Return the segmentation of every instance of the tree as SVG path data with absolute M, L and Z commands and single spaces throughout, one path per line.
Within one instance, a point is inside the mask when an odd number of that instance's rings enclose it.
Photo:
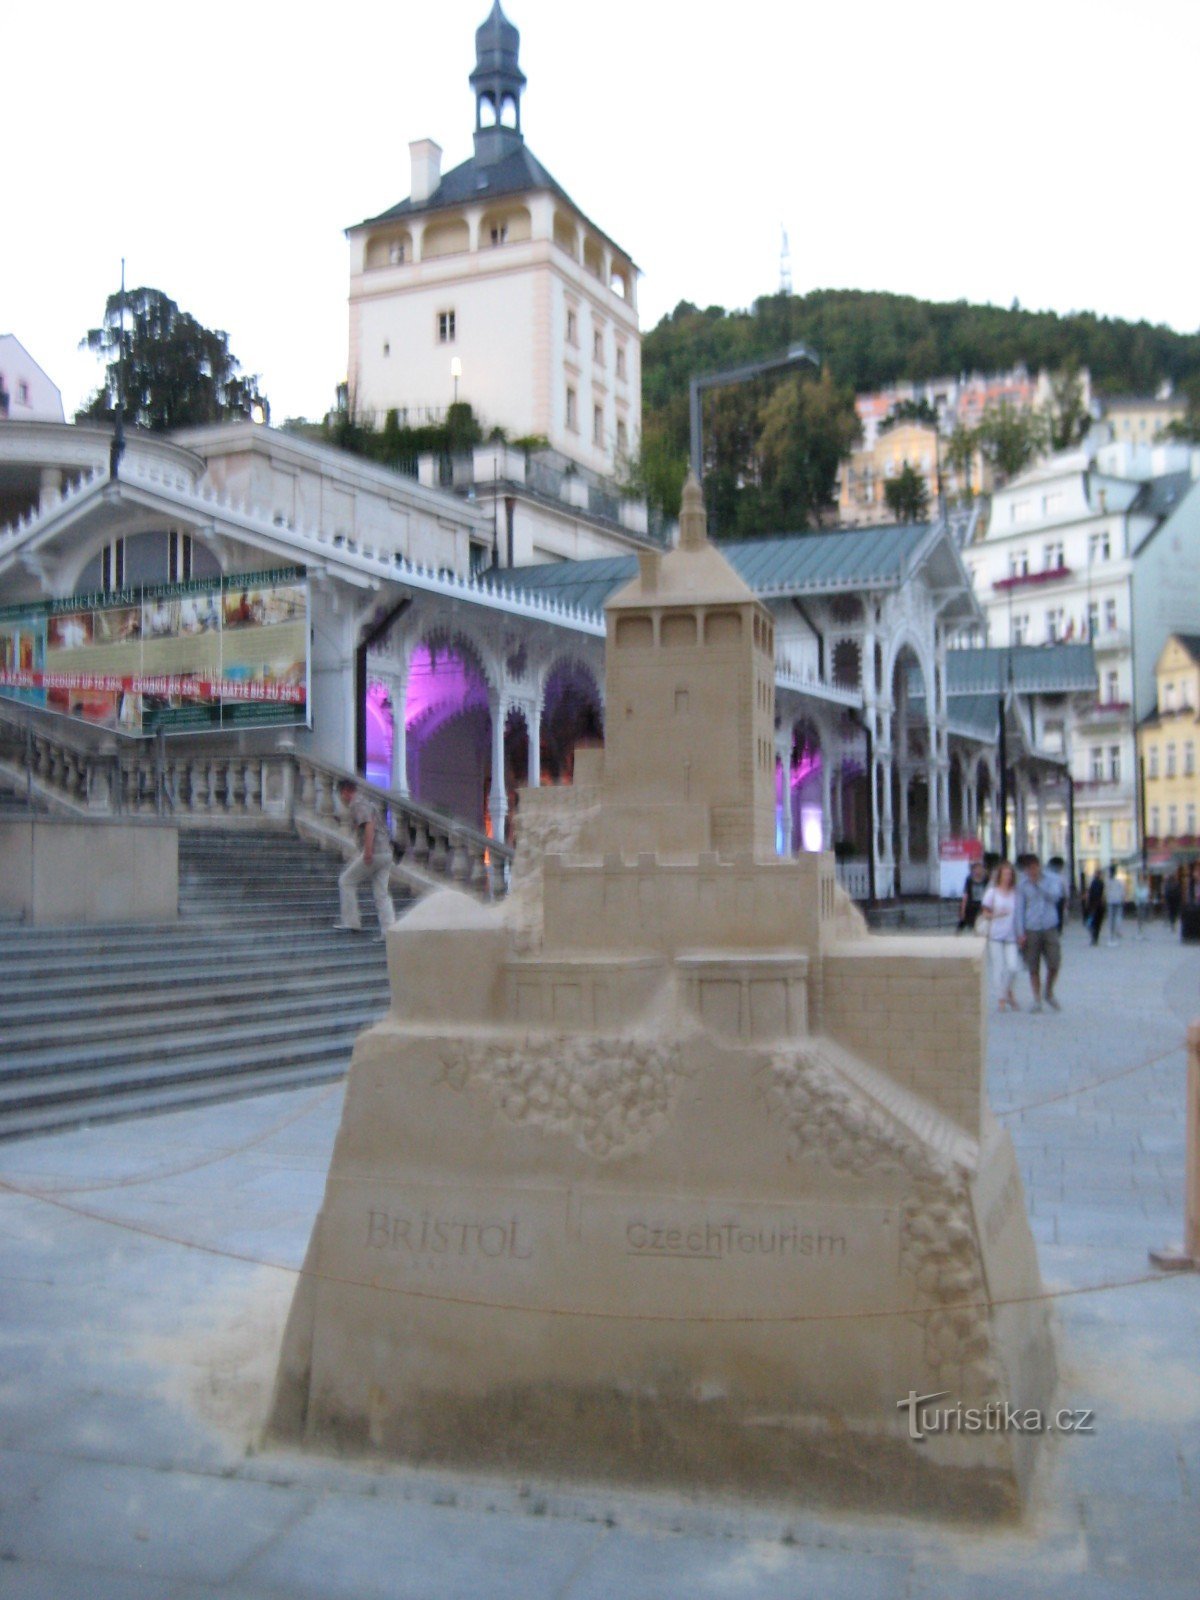
M 779 384 L 759 409 L 758 455 L 760 487 L 754 527 L 745 527 L 745 517 L 739 517 L 739 524 L 746 532 L 795 531 L 819 524 L 822 512 L 834 503 L 839 466 L 862 435 L 851 389 L 838 384 L 826 368 L 815 378 L 796 375 Z
M 922 398 L 918 400 L 903 400 L 894 405 L 886 419 L 880 423 L 878 431 L 882 433 L 891 429 L 904 422 L 913 422 L 937 428 L 938 424 L 937 412 L 927 399 Z
M 907 460 L 897 476 L 888 480 L 884 486 L 885 501 L 898 522 L 910 523 L 924 520 L 928 511 L 929 497 L 925 481 Z
M 1046 419 L 1046 441 L 1051 451 L 1066 451 L 1081 443 L 1091 426 L 1092 418 L 1084 400 L 1083 382 L 1077 367 L 1069 367 L 1051 376 L 1051 397 Z
M 976 432 L 980 450 L 999 478 L 1005 480 L 1017 475 L 1036 457 L 1043 445 L 1044 431 L 1042 420 L 1032 413 L 1003 402 L 986 411 Z
M 227 333 L 205 328 L 161 291 L 144 286 L 126 293 L 123 373 L 121 359 L 122 298 L 118 293 L 109 297 L 101 327 L 89 331 L 81 344 L 107 361 L 104 382 L 81 415 L 89 417 L 113 417 L 123 388 L 125 418 L 134 424 L 158 432 L 238 418 L 269 417 L 269 404 L 260 391 L 258 375 L 240 376 L 240 364 L 229 350 Z
M 945 464 L 953 473 L 961 489 L 962 499 L 967 500 L 973 498 L 972 472 L 979 445 L 975 430 L 959 424 L 954 429 L 946 443 L 944 451 Z

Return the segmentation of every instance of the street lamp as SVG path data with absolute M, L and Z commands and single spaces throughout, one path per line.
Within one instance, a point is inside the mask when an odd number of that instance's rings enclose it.
M 703 472 L 702 423 L 702 392 L 708 389 L 733 386 L 772 372 L 788 369 L 807 363 L 819 368 L 820 362 L 817 354 L 804 344 L 795 344 L 781 354 L 733 369 L 692 377 L 689 387 L 689 421 L 691 468 L 698 482 L 702 482 Z
M 453 404 L 458 405 L 458 387 L 462 374 L 462 363 L 460 358 L 456 356 L 451 359 L 450 372 L 453 382 Z

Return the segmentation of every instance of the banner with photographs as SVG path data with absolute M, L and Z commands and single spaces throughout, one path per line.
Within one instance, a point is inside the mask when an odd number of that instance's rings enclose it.
M 307 578 L 303 568 L 287 568 L 191 582 L 157 585 L 0 608 L 0 695 L 132 735 L 240 728 L 255 725 L 308 724 L 309 616 Z

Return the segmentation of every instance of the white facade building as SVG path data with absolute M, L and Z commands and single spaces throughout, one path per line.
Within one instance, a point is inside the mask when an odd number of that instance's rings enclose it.
M 1069 763 L 1076 794 L 1077 861 L 1082 869 L 1124 860 L 1140 846 L 1135 724 L 1153 703 L 1153 664 L 1166 639 L 1165 613 L 1170 610 L 1174 628 L 1200 628 L 1200 585 L 1185 575 L 1194 569 L 1192 518 L 1178 548 L 1158 544 L 1157 532 L 1194 493 L 1194 453 L 1181 445 L 1138 451 L 1129 445 L 1086 446 L 1039 464 L 995 494 L 985 535 L 963 553 L 986 618 L 986 643 L 997 647 L 1092 643 L 1099 689 L 1087 702 L 1048 695 L 1037 699 L 1035 737 L 1043 748 L 1060 751 Z M 1062 833 L 1061 800 L 1052 809 L 1051 828 Z
M 476 97 L 475 154 L 443 175 L 440 146 L 427 138 L 411 144 L 411 195 L 391 209 L 348 230 L 351 254 L 348 391 L 354 414 L 378 427 L 391 409 L 408 424 L 440 419 L 454 400 L 469 402 L 486 430 L 498 425 L 513 439 L 541 437 L 566 457 L 608 475 L 636 450 L 641 426 L 641 372 L 636 269 L 631 257 L 588 219 L 525 145 L 519 117 L 524 78 L 518 63 L 519 37 L 497 4 L 476 35 L 477 63 L 470 81 Z
M 31 421 L 64 421 L 61 392 L 13 334 L 0 335 L 0 418 Z

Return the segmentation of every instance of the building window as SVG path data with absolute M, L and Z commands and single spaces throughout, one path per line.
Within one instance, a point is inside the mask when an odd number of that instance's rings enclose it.
M 627 375 L 626 364 L 626 354 L 624 346 L 618 345 L 616 352 L 616 374 L 618 379 L 625 380 Z
M 605 365 L 604 352 L 604 341 L 602 329 L 595 329 L 593 337 L 593 358 L 596 363 L 600 365 Z
M 1178 821 L 1178 811 L 1177 806 L 1171 804 L 1168 808 L 1168 837 L 1173 838 L 1177 837 Z
M 1186 834 L 1190 837 L 1194 837 L 1196 830 L 1196 809 L 1194 803 L 1189 803 L 1186 808 L 1186 823 L 1185 828 Z
M 1172 742 L 1166 745 L 1165 756 L 1165 777 L 1172 778 L 1176 776 L 1176 745 Z
M 1151 836 L 1156 838 L 1160 836 L 1160 809 L 1157 805 L 1150 808 L 1150 832 Z
M 1187 741 L 1184 746 L 1183 755 L 1183 776 L 1192 777 L 1195 773 L 1195 749 L 1193 741 Z
M 1112 705 L 1118 703 L 1119 697 L 1119 673 L 1115 670 L 1109 670 L 1105 677 L 1105 704 Z
M 405 246 L 397 241 L 393 241 L 389 247 L 389 263 L 393 265 L 404 263 L 406 255 Z
M 1031 521 L 1033 509 L 1032 502 L 1028 500 L 1013 503 L 1011 510 L 1011 521 L 1016 523 Z
M 456 339 L 456 312 L 452 309 L 437 312 L 437 335 L 439 343 L 453 343 Z
M 1159 775 L 1159 753 L 1157 744 L 1149 746 L 1148 752 L 1148 776 L 1152 779 L 1157 779 Z
M 1056 571 L 1062 569 L 1064 565 L 1064 547 L 1061 541 L 1046 543 L 1043 550 L 1043 565 L 1045 571 Z
M 1107 561 L 1110 557 L 1110 536 L 1108 530 L 1092 533 L 1089 537 L 1089 562 L 1094 563 L 1102 561 Z
M 123 538 L 119 538 L 104 547 L 101 553 L 101 586 L 103 590 L 109 592 L 124 588 L 125 556 L 125 542 Z
M 604 440 L 604 427 L 603 410 L 601 406 L 595 405 L 593 409 L 593 428 L 592 432 L 593 444 L 597 447 L 602 447 Z
M 1053 492 L 1043 497 L 1043 514 L 1050 515 L 1061 513 L 1064 505 L 1064 496 L 1062 492 Z
M 490 241 L 492 246 L 499 246 L 505 244 L 507 237 L 507 224 L 490 227 Z
M 1090 601 L 1087 608 L 1087 637 L 1089 642 L 1094 641 L 1099 632 L 1099 601 Z
M 1086 828 L 1088 845 L 1092 847 L 1098 847 L 1100 842 L 1100 827 L 1098 823 L 1088 823 Z
M 1023 550 L 1009 553 L 1009 577 L 1020 577 L 1027 576 L 1029 571 L 1029 559 L 1027 551 Z M 889 462 L 889 466 L 894 465 Z
M 1115 598 L 1109 598 L 1105 601 L 1104 614 L 1104 624 L 1106 632 L 1115 632 L 1118 626 L 1117 615 L 1117 604 Z
M 623 457 L 628 453 L 628 432 L 626 423 L 622 420 L 618 420 L 616 426 L 617 450 L 619 455 Z
M 1028 614 L 1013 615 L 1011 628 L 1012 636 L 1012 644 L 1019 645 L 1027 643 L 1030 629 L 1030 620 Z
M 1053 643 L 1062 641 L 1064 631 L 1064 615 L 1062 606 L 1046 610 L 1046 635 L 1049 642 Z
M 1166 682 L 1163 687 L 1163 707 L 1165 711 L 1174 711 L 1175 707 L 1175 686 L 1174 682 Z
M 578 431 L 577 400 L 576 390 L 568 385 L 566 392 L 566 427 L 573 431 Z
M 471 542 L 469 549 L 469 571 L 472 576 L 477 575 L 488 567 L 490 560 L 490 550 L 486 544 Z
M 29 384 L 23 380 L 18 380 L 18 403 L 28 406 L 30 403 L 30 391 Z
M 1112 782 L 1116 783 L 1120 781 L 1121 773 L 1120 746 L 1114 745 L 1109 747 L 1109 776 Z
M 1103 753 L 1103 747 L 1097 746 L 1090 748 L 1090 780 L 1097 782 L 1102 781 L 1104 776 Z
M 573 347 L 578 347 L 578 321 L 576 312 L 568 309 L 566 316 L 566 342 Z
M 1192 708 L 1191 703 L 1191 682 L 1187 679 L 1183 679 L 1179 685 L 1180 693 L 1180 706 L 1182 710 L 1189 710 Z

